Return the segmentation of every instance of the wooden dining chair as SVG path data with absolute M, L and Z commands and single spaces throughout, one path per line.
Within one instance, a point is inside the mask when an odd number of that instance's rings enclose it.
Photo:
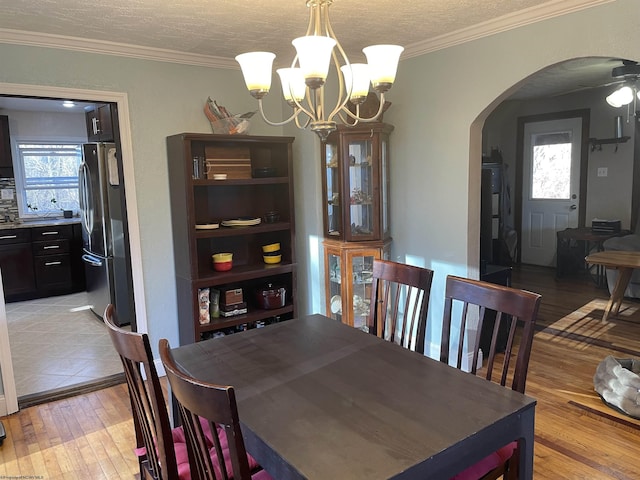
M 238 415 L 234 387 L 217 385 L 195 379 L 181 370 L 175 362 L 168 341 L 162 338 L 159 343 L 160 356 L 181 416 L 188 448 L 192 463 L 192 477 L 201 480 L 272 480 L 271 476 L 263 470 L 253 474 L 248 461 Z M 207 435 L 203 425 L 208 425 L 210 432 L 218 432 L 211 436 Z M 227 447 L 225 451 L 221 436 L 226 433 Z M 208 441 L 213 441 L 213 446 L 208 445 Z
M 404 347 L 424 354 L 427 316 L 433 273 L 430 269 L 383 260 L 375 259 L 373 263 L 373 271 L 368 324 L 369 332 L 375 334 L 379 337 L 399 344 Z
M 480 371 L 486 380 L 493 381 L 513 390 L 524 393 L 535 325 L 540 304 L 541 295 L 531 292 L 481 281 L 463 278 L 449 275 L 446 280 L 445 298 L 440 357 L 441 362 L 449 364 L 450 354 L 455 353 L 455 367 L 462 370 L 464 357 L 473 354 L 468 370 L 475 375 L 479 373 L 478 364 L 480 345 L 480 334 L 486 314 L 495 312 L 495 321 L 489 351 L 482 354 L 486 356 L 486 367 L 482 367 Z M 454 480 L 493 479 L 501 477 L 512 479 L 517 479 L 517 442 L 512 442 L 456 476 Z M 498 335 L 501 325 L 506 322 L 508 326 L 508 332 L 504 354 L 497 352 Z M 469 339 L 470 315 L 475 310 L 478 315 L 477 334 L 472 345 L 468 345 Z M 458 334 L 453 334 L 456 327 Z M 459 318 L 459 322 L 453 321 Z
M 144 334 L 126 331 L 117 326 L 114 321 L 115 307 L 110 303 L 105 309 L 104 321 L 108 328 L 111 340 L 123 364 L 131 402 L 136 439 L 136 453 L 139 459 L 141 479 L 160 480 L 179 479 L 178 468 L 188 469 L 188 459 L 186 455 L 186 448 L 177 446 L 182 458 L 177 458 L 168 412 L 161 386 L 154 363 L 148 337 Z

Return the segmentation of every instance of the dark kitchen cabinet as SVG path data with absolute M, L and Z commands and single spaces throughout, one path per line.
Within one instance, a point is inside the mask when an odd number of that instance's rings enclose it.
M 88 141 L 93 142 L 108 142 L 115 141 L 115 125 L 117 124 L 115 120 L 117 118 L 115 105 L 108 103 L 97 104 L 85 112 L 86 125 L 87 131 Z
M 10 137 L 8 116 L 4 115 L 0 115 L 0 177 L 5 178 L 13 178 L 14 176 L 12 157 L 11 150 Z
M 29 298 L 35 294 L 36 290 L 35 274 L 33 266 L 33 257 L 31 247 L 31 230 L 28 228 L 10 229 L 0 231 L 0 269 L 2 273 L 2 278 L 6 302 L 16 301 Z
M 71 243 L 73 232 L 72 225 L 56 225 L 44 227 L 35 227 L 32 231 L 32 249 L 34 257 L 34 262 L 36 285 L 39 295 L 45 296 L 72 292 L 71 257 L 70 259 Z
M 80 224 L 56 224 L 49 226 L 39 226 L 4 229 L 0 230 L 0 267 L 2 271 L 3 283 L 6 303 L 84 291 L 85 287 L 84 271 L 81 258 L 82 252 L 82 242 Z

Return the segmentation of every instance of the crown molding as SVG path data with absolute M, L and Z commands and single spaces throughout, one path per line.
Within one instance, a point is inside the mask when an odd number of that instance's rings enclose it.
M 103 54 L 165 62 L 217 68 L 238 69 L 237 63 L 233 59 L 128 44 L 67 36 L 0 28 L 0 43 L 64 49 L 96 54 Z M 411 58 L 443 49 L 537 22 L 616 1 L 617 0 L 552 0 L 543 4 L 502 16 L 480 24 L 405 46 L 402 58 Z
M 552 1 L 499 17 L 486 22 L 406 46 L 402 58 L 411 58 L 468 42 L 530 24 L 616 1 L 617 0 L 552 0 Z
M 57 48 L 95 54 L 103 54 L 158 61 L 218 68 L 235 69 L 239 68 L 234 59 L 155 48 L 113 42 L 67 36 L 0 28 L 0 43 L 4 43 L 51 48 Z

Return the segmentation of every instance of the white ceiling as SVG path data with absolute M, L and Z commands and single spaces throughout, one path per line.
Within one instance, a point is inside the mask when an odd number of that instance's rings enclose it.
M 89 2 L 85 0 L 21 0 L 17 2 L 3 2 L 0 18 L 0 42 L 39 45 L 56 45 L 60 47 L 171 59 L 188 63 L 212 63 L 221 67 L 236 68 L 234 55 L 253 50 L 266 50 L 276 52 L 278 65 L 289 64 L 294 54 L 290 39 L 306 34 L 308 11 L 304 0 L 177 0 L 171 1 L 145 0 L 110 0 L 106 2 Z M 351 61 L 363 61 L 361 49 L 368 44 L 391 43 L 405 45 L 405 58 L 547 18 L 606 3 L 613 0 L 335 0 L 330 10 L 333 29 Z M 612 80 L 611 69 L 621 63 L 610 59 L 589 58 L 567 62 L 535 75 L 515 94 L 514 98 L 529 98 L 559 94 L 589 86 L 601 85 Z M 4 101 L 0 98 L 0 108 L 4 108 Z

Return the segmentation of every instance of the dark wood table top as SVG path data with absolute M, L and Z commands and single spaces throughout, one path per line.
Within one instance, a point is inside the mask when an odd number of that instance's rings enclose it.
M 234 385 L 247 450 L 276 478 L 340 479 L 447 478 L 520 436 L 524 416 L 530 424 L 525 427 L 532 442 L 535 400 L 320 315 L 313 315 L 241 333 L 182 346 L 173 350 L 176 362 L 194 377 L 215 383 Z

